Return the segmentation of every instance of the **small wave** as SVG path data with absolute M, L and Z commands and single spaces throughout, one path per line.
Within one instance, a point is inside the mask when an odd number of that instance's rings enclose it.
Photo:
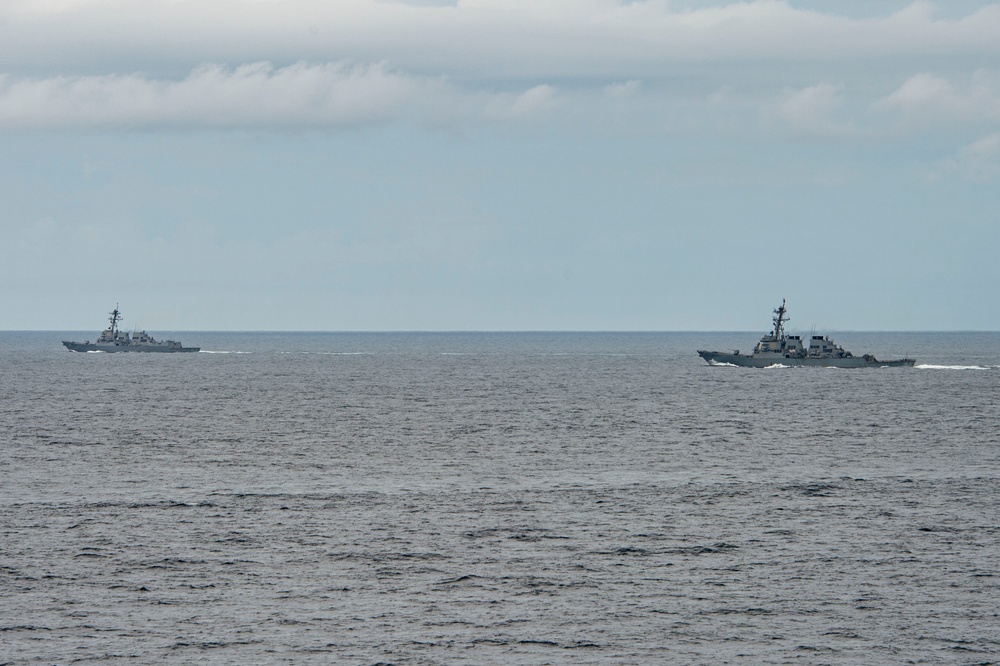
M 544 357 L 632 357 L 641 355 L 633 352 L 604 352 L 582 351 L 568 351 L 566 352 L 537 352 L 530 355 Z
M 355 351 L 346 352 L 344 351 L 303 351 L 298 353 L 306 355 L 333 355 L 342 356 L 365 355 L 371 355 L 371 352 Z
M 278 354 L 285 355 L 297 354 L 302 355 L 341 355 L 345 356 L 358 355 L 372 355 L 372 352 L 356 351 L 349 352 L 331 351 L 307 351 L 303 350 L 301 351 L 279 351 Z
M 948 365 L 926 364 L 920 364 L 915 366 L 915 368 L 920 369 L 949 370 L 990 370 L 997 366 L 964 365 Z
M 786 369 L 792 367 L 790 366 L 779 363 L 774 363 L 764 367 L 766 368 L 763 369 Z
M 726 362 L 721 362 L 712 360 L 709 361 L 709 365 L 717 367 L 740 367 L 735 364 Z
M 251 354 L 252 352 L 245 351 L 223 350 L 200 350 L 199 353 L 212 354 Z

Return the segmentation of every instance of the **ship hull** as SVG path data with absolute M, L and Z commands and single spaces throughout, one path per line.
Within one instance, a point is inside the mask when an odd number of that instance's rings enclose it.
M 81 343 L 69 341 L 62 341 L 63 345 L 71 351 L 78 352 L 105 352 L 109 353 L 120 352 L 174 353 L 185 352 L 198 352 L 201 348 L 183 347 L 172 347 L 164 345 L 124 345 Z
M 775 366 L 798 367 L 868 368 L 903 367 L 912 367 L 916 362 L 912 359 L 901 359 L 881 361 L 871 357 L 822 357 L 818 358 L 802 357 L 784 357 L 776 355 L 758 356 L 699 350 L 698 354 L 711 365 L 731 365 L 741 367 L 763 368 Z

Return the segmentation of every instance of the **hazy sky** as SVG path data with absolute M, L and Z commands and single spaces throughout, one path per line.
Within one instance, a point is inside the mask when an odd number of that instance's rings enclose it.
M 2 0 L 0 12 L 0 329 L 100 329 L 117 302 L 127 325 L 155 330 L 765 330 L 774 307 L 787 297 L 794 330 L 1000 329 L 1000 2 L 935 1 L 481 0 Z

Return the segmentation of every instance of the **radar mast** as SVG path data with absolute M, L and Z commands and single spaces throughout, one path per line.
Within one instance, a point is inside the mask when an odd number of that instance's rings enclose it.
M 118 304 L 117 304 L 113 311 L 109 313 L 110 315 L 110 328 L 113 338 L 117 338 L 117 322 L 122 320 L 122 316 L 118 308 Z
M 785 299 L 783 299 L 781 306 L 773 311 L 775 315 L 773 319 L 774 329 L 774 339 L 780 341 L 783 337 L 783 324 L 789 320 L 785 304 Z

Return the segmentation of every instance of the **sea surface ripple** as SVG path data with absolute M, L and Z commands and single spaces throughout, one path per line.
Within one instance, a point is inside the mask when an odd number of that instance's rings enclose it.
M 918 367 L 905 369 L 744 369 L 707 366 L 694 351 L 750 346 L 753 333 L 270 334 L 185 332 L 176 336 L 207 351 L 199 354 L 73 354 L 58 343 L 88 334 L 0 332 L 0 663 L 689 664 L 1000 663 L 1000 489 L 1000 334 L 853 333 L 836 336 L 849 350 L 918 358 Z

